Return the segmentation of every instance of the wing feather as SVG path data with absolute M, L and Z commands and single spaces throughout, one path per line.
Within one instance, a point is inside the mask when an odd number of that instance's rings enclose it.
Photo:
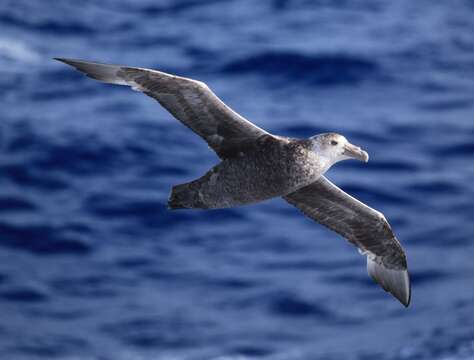
M 203 138 L 214 151 L 221 157 L 225 157 L 225 153 L 222 149 L 229 149 L 229 144 L 233 144 L 238 139 L 252 140 L 268 133 L 239 115 L 218 98 L 205 83 L 191 79 L 172 75 L 162 72 L 149 69 L 97 63 L 71 59 L 57 58 L 56 59 L 74 67 L 92 78 L 107 83 L 130 86 L 135 90 L 140 91 L 155 99 L 177 119 Z
M 296 207 L 309 217 L 336 232 L 358 247 L 361 253 L 367 255 L 367 273 L 386 290 L 396 297 L 404 305 L 408 307 L 411 295 L 410 282 L 407 267 L 406 255 L 383 214 L 369 207 L 346 193 L 322 176 L 319 180 L 301 189 L 284 197 L 285 200 Z

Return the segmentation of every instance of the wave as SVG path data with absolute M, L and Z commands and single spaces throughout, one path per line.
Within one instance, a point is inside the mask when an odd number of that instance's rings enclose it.
M 48 295 L 42 291 L 30 287 L 26 287 L 14 287 L 4 290 L 0 291 L 0 299 L 2 299 L 10 302 L 31 303 L 42 302 L 48 300 Z
M 232 74 L 252 73 L 267 77 L 271 77 L 281 79 L 291 79 L 291 81 L 298 81 L 321 85 L 347 85 L 360 83 L 362 81 L 369 80 L 381 77 L 382 73 L 381 67 L 376 61 L 360 56 L 348 54 L 325 54 L 311 55 L 293 52 L 286 52 L 269 51 L 258 54 L 255 54 L 229 62 L 221 68 L 221 71 Z
M 137 9 L 145 16 L 170 15 L 175 15 L 195 8 L 209 5 L 213 3 L 218 3 L 220 0 L 182 0 L 175 2 L 169 1 L 165 4 L 157 5 L 159 4 L 148 5 L 142 6 Z
M 145 317 L 136 317 L 129 319 L 116 321 L 102 326 L 101 329 L 105 334 L 109 334 L 127 344 L 140 348 L 160 348 L 161 350 L 179 347 L 182 348 L 188 348 L 192 346 L 197 346 L 199 339 L 205 336 L 203 332 L 194 332 L 193 329 L 197 330 L 197 324 L 191 320 L 187 319 L 178 313 L 161 316 L 154 316 L 149 314 Z M 213 325 L 209 320 L 208 328 Z
M 78 234 L 64 234 L 61 228 L 56 227 L 44 224 L 40 225 L 26 224 L 17 224 L 0 222 L 0 232 L 3 238 L 0 244 L 0 246 L 22 250 L 41 255 L 49 255 L 68 254 L 83 255 L 91 252 L 91 246 Z
M 7 25 L 11 25 L 28 30 L 54 34 L 59 33 L 64 35 L 71 34 L 79 34 L 90 35 L 96 32 L 96 28 L 95 24 L 86 25 L 82 22 L 65 22 L 45 20 L 41 22 L 29 21 L 28 17 L 15 16 L 7 14 L 0 14 L 0 23 Z
M 41 57 L 39 52 L 35 51 L 32 46 L 18 40 L 19 39 L 0 38 L 0 63 L 4 61 L 11 62 L 32 63 L 38 63 Z

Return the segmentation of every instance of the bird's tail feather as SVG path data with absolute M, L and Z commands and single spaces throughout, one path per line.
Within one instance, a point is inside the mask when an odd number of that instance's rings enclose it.
M 200 198 L 198 188 L 197 190 L 195 186 L 191 186 L 195 183 L 194 182 L 188 183 L 177 185 L 172 188 L 168 202 L 168 209 L 182 209 L 203 208 L 207 208 Z

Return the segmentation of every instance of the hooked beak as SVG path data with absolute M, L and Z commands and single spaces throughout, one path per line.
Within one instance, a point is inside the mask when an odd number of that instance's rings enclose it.
M 344 146 L 343 155 L 345 156 L 356 159 L 366 162 L 368 162 L 369 158 L 369 156 L 367 152 L 363 150 L 359 147 L 349 143 L 348 143 Z

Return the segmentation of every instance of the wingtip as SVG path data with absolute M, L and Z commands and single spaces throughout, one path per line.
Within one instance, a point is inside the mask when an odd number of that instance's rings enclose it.
M 390 282 L 389 286 L 387 291 L 393 295 L 405 308 L 409 307 L 411 300 L 411 284 L 408 272 L 405 268 L 402 270 L 389 270 L 396 272 L 398 277 L 402 279 L 400 284 L 398 280 Z
M 53 57 L 53 60 L 59 61 L 65 63 L 67 63 L 68 59 L 59 57 Z
M 119 65 L 104 64 L 100 63 L 82 60 L 66 58 L 58 57 L 53 58 L 53 59 L 64 63 L 70 66 L 83 73 L 87 76 L 93 79 L 106 83 L 121 85 L 133 86 L 133 84 L 129 84 L 126 79 L 120 76 L 119 71 L 122 67 Z
M 389 269 L 380 264 L 374 259 L 367 257 L 367 269 L 368 273 L 372 278 L 375 281 L 386 291 L 393 295 L 399 302 L 407 308 L 409 307 L 411 300 L 411 285 L 409 275 L 407 269 Z
M 84 61 L 67 58 L 57 57 L 53 57 L 53 61 L 54 60 L 73 66 L 75 65 L 73 64 L 77 64 L 84 63 Z
M 80 65 L 81 65 L 82 61 L 73 59 L 57 57 L 55 57 L 52 59 L 61 62 L 65 64 L 77 68 L 75 69 L 79 69 Z
M 407 308 L 408 308 L 411 302 L 411 283 L 409 275 L 407 270 L 405 270 L 406 279 L 407 287 L 406 297 L 404 300 L 406 301 L 403 301 L 399 299 L 402 304 Z

